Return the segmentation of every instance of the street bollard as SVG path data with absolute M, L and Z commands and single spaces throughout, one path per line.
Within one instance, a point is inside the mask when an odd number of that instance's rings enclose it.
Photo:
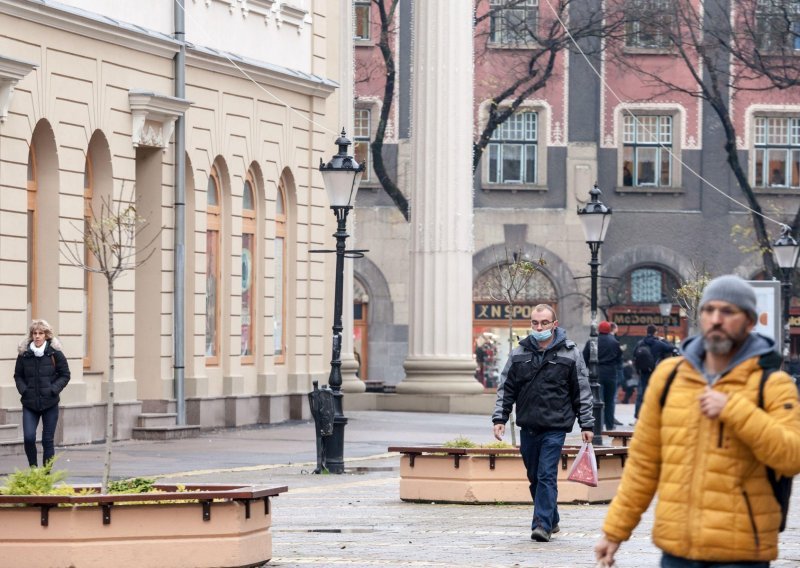
M 308 394 L 309 403 L 311 412 L 314 419 L 316 439 L 317 467 L 313 473 L 318 474 L 327 471 L 326 458 L 326 448 L 331 435 L 333 434 L 334 416 L 335 412 L 334 405 L 334 396 L 333 392 L 327 385 L 320 389 L 318 387 L 318 381 L 313 381 L 313 386 L 314 390 Z

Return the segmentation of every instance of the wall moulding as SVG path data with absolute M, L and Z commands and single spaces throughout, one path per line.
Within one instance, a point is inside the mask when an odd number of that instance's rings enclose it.
M 17 83 L 25 77 L 34 69 L 38 67 L 36 64 L 21 60 L 0 56 L 0 123 L 5 122 L 12 97 Z
M 166 151 L 174 130 L 175 122 L 178 117 L 182 116 L 192 103 L 183 99 L 141 90 L 129 90 L 129 102 L 132 118 L 132 143 L 134 147 L 144 146 L 159 147 Z

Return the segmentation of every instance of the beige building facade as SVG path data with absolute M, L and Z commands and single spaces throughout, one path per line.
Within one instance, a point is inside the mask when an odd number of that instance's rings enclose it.
M 328 372 L 332 259 L 308 251 L 330 246 L 333 223 L 318 166 L 320 158 L 329 159 L 342 118 L 337 88 L 342 79 L 339 52 L 347 48 L 349 29 L 342 36 L 341 13 L 347 0 L 187 0 L 176 5 L 185 12 L 186 44 L 175 38 L 173 3 L 160 1 L 120 2 L 109 0 L 40 1 L 0 0 L 0 193 L 0 424 L 20 424 L 21 409 L 13 378 L 17 347 L 32 318 L 44 318 L 54 326 L 70 364 L 73 379 L 63 393 L 57 444 L 102 440 L 108 375 L 108 294 L 104 278 L 75 266 L 63 252 L 68 243 L 79 242 L 90 210 L 98 211 L 104 200 L 133 204 L 149 225 L 135 240 L 137 260 L 149 259 L 114 284 L 116 438 L 130 438 L 140 415 L 175 411 L 175 288 L 183 286 L 184 383 L 186 423 L 209 427 L 275 422 L 308 416 L 306 396 L 314 379 L 325 384 Z M 185 246 L 176 255 L 176 128 L 185 127 Z M 185 97 L 176 97 L 176 55 L 185 47 Z M 177 262 L 185 262 L 185 281 L 174 282 Z

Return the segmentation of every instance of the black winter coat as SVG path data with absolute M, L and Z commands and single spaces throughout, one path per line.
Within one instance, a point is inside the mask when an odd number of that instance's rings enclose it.
M 20 353 L 17 358 L 14 376 L 18 392 L 20 393 L 22 405 L 28 409 L 40 412 L 58 404 L 60 400 L 59 394 L 70 381 L 70 372 L 67 360 L 60 348 L 60 343 L 56 340 L 46 342 L 45 351 L 43 357 L 36 357 L 27 342 L 20 348 Z
M 505 411 L 503 418 L 507 419 L 512 404 L 516 403 L 517 425 L 537 431 L 571 431 L 580 410 L 580 389 L 576 359 L 560 354 L 560 348 L 567 342 L 562 342 L 553 346 L 545 352 L 543 357 L 536 357 L 527 337 L 519 343 L 523 350 L 511 354 L 511 364 L 506 380 L 503 385 L 503 396 L 502 405 Z M 568 348 L 575 349 L 574 357 L 580 357 L 574 344 L 570 340 Z M 502 419 L 497 420 L 493 418 L 494 422 L 506 422 Z
M 617 371 L 622 362 L 622 351 L 618 340 L 611 334 L 599 334 L 598 339 L 598 377 L 605 379 L 612 379 L 616 378 Z M 589 365 L 590 349 L 590 342 L 587 342 L 583 350 L 583 354 L 584 360 L 587 366 Z

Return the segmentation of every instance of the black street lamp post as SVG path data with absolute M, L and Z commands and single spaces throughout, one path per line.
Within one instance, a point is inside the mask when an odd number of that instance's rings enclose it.
M 662 297 L 658 304 L 660 313 L 662 317 L 663 328 L 664 334 L 664 340 L 669 342 L 668 336 L 668 332 L 669 320 L 671 316 L 672 307 L 672 303 L 666 296 L 662 296 Z
M 340 474 L 344 472 L 344 430 L 347 420 L 343 413 L 341 388 L 342 384 L 341 364 L 343 292 L 344 268 L 344 258 L 360 258 L 365 250 L 346 250 L 345 241 L 349 235 L 346 231 L 347 216 L 351 209 L 365 165 L 359 163 L 346 152 L 351 143 L 343 129 L 340 137 L 336 140 L 339 150 L 326 165 L 320 159 L 320 169 L 331 207 L 337 219 L 336 244 L 336 250 L 316 250 L 310 252 L 336 252 L 335 288 L 331 368 L 328 383 L 333 393 L 334 405 L 333 432 L 325 444 L 325 466 L 330 473 Z
M 782 272 L 783 325 L 783 356 L 785 364 L 789 360 L 791 340 L 790 336 L 789 313 L 792 290 L 792 273 L 795 267 L 800 247 L 792 235 L 789 226 L 783 224 L 781 236 L 773 243 L 773 250 L 778 264 Z
M 593 444 L 602 445 L 602 429 L 604 404 L 601 394 L 601 386 L 598 380 L 598 324 L 597 320 L 598 298 L 597 292 L 598 272 L 600 264 L 598 259 L 600 246 L 605 238 L 612 211 L 598 199 L 601 193 L 596 183 L 590 191 L 591 201 L 583 208 L 578 210 L 577 214 L 582 223 L 586 238 L 591 254 L 589 265 L 591 269 L 591 312 L 590 345 L 589 378 L 593 398 L 594 432 Z

